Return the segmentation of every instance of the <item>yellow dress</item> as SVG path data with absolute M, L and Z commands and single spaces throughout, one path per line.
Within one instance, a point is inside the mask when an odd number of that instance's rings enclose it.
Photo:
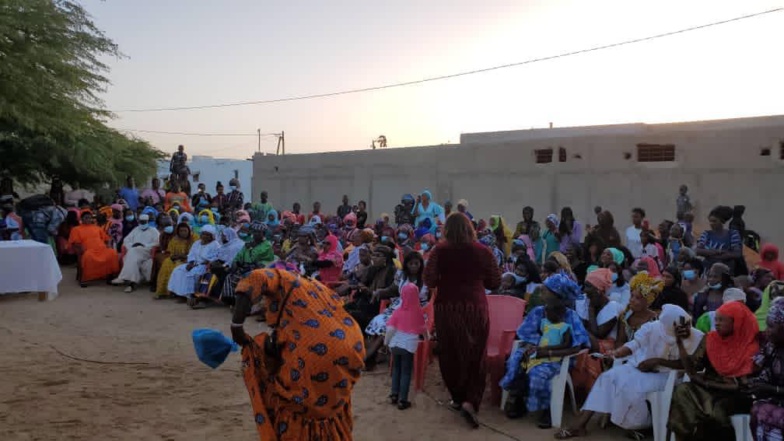
M 168 283 L 174 269 L 185 262 L 181 261 L 174 262 L 170 256 L 177 254 L 187 256 L 193 243 L 197 240 L 197 236 L 193 235 L 188 239 L 183 239 L 179 237 L 175 237 L 171 239 L 167 247 L 167 251 L 170 255 L 162 263 L 158 274 L 156 296 L 164 296 L 168 295 Z

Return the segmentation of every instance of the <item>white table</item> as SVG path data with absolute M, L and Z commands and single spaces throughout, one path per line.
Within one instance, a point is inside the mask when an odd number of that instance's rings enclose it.
M 35 292 L 39 293 L 39 300 L 52 300 L 58 296 L 58 285 L 62 278 L 62 274 L 53 250 L 51 246 L 28 240 L 20 240 L 18 241 L 0 241 L 0 295 L 12 293 Z

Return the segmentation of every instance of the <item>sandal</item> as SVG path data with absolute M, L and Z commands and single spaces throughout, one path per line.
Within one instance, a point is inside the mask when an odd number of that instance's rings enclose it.
M 567 429 L 562 428 L 554 434 L 554 439 L 566 439 L 584 436 L 588 433 L 584 430 L 574 429 L 575 430 Z
M 478 429 L 480 425 L 478 420 L 476 414 L 467 410 L 463 408 L 461 408 L 460 412 L 462 417 L 466 420 L 465 421 L 474 429 Z
M 408 401 L 400 401 L 397 406 L 397 407 L 399 410 L 403 410 L 407 409 L 411 407 L 411 403 Z
M 390 404 L 394 404 L 392 405 L 398 404 L 398 395 L 396 394 L 392 394 L 388 396 Z
M 635 430 L 630 430 L 626 432 L 626 437 L 633 440 L 640 441 L 646 438 L 645 434 Z

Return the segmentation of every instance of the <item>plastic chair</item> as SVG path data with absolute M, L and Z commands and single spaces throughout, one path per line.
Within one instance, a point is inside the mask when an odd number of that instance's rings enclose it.
M 556 428 L 560 428 L 562 421 L 565 395 L 567 386 L 570 394 L 572 406 L 572 410 L 575 416 L 578 412 L 573 383 L 569 371 L 572 358 L 588 352 L 586 348 L 577 353 L 563 358 L 559 374 L 554 377 L 551 381 L 551 387 L 552 389 L 550 407 L 552 426 Z M 508 399 L 508 391 L 504 390 L 502 394 L 501 405 L 502 411 Z M 513 351 L 523 348 L 523 342 L 517 339 L 513 345 Z
M 672 370 L 669 374 L 668 378 L 662 391 L 650 392 L 646 394 L 646 400 L 650 403 L 654 436 L 654 441 L 666 441 L 668 434 L 667 423 L 669 415 L 672 397 L 675 385 L 678 383 L 679 378 L 683 375 L 682 371 Z
M 486 363 L 491 382 L 491 399 L 495 404 L 501 399 L 502 391 L 498 384 L 503 376 L 505 369 L 505 362 L 511 353 L 517 329 L 522 323 L 526 305 L 526 301 L 515 297 L 502 295 L 487 296 L 489 319 L 490 323 L 486 351 Z
M 731 416 L 731 422 L 735 433 L 735 437 L 736 441 L 753 441 L 753 435 L 750 428 L 750 414 L 737 414 Z

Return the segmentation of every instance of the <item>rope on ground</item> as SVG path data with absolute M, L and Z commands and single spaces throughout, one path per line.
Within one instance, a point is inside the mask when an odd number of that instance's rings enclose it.
M 504 436 L 514 441 L 523 441 L 522 439 L 514 436 L 502 430 L 485 423 L 479 421 L 479 425 L 499 434 Z M 444 406 L 448 408 L 447 403 L 440 400 L 434 397 L 424 390 L 420 392 L 435 402 L 438 406 Z
M 50 344 L 49 347 L 56 352 L 62 356 L 73 360 L 90 363 L 108 365 L 148 365 L 151 363 L 143 362 L 126 362 L 106 361 L 94 360 L 77 357 L 67 354 L 58 349 L 54 346 Z

